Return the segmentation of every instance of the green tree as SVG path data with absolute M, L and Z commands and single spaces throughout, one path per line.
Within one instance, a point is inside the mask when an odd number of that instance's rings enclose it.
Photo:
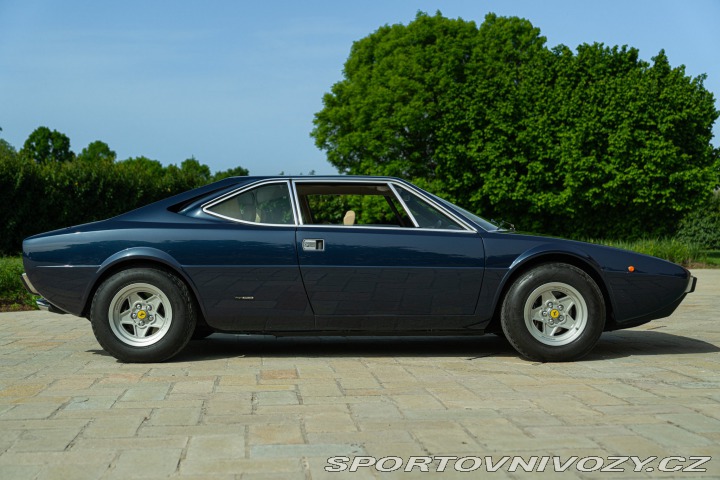
M 695 243 L 706 249 L 720 249 L 720 191 L 716 191 L 714 195 L 710 197 L 706 203 L 702 204 L 694 211 L 689 214 L 682 220 L 678 234 L 679 238 L 685 241 Z
M 181 162 L 180 171 L 191 185 L 198 186 L 206 184 L 211 181 L 211 172 L 208 166 L 200 163 L 196 158 L 192 157 Z
M 0 161 L 6 159 L 15 158 L 17 155 L 15 148 L 6 141 L 4 139 L 0 139 Z
M 249 171 L 240 166 L 223 171 L 219 171 L 212 175 L 212 182 L 221 180 L 225 178 L 236 176 L 245 176 L 249 175 Z
M 324 108 L 315 115 L 313 136 L 332 164 L 343 173 L 397 175 L 413 180 L 486 217 L 505 218 L 523 229 L 570 236 L 627 237 L 673 233 L 682 217 L 706 198 L 720 181 L 718 152 L 710 143 L 713 123 L 718 116 L 713 97 L 703 86 L 704 77 L 689 78 L 682 67 L 673 68 L 662 50 L 650 63 L 640 60 L 637 49 L 583 43 L 575 52 L 562 45 L 549 49 L 539 31 L 528 20 L 487 15 L 482 25 L 419 13 L 411 24 L 386 26 L 353 44 L 343 77 L 323 98 Z
M 26 159 L 39 163 L 60 163 L 70 161 L 74 159 L 74 154 L 70 149 L 70 141 L 67 136 L 55 130 L 51 130 L 47 127 L 41 126 L 32 132 L 29 136 L 20 152 L 21 156 Z
M 164 175 L 164 183 L 168 191 L 172 191 L 177 193 L 209 183 L 211 179 L 211 172 L 207 165 L 202 164 L 193 157 L 182 162 L 180 168 L 173 164 L 169 165 L 165 170 Z
M 140 157 L 133 157 L 117 162 L 118 171 L 126 175 L 130 175 L 138 177 L 149 177 L 157 181 L 164 175 L 164 168 L 159 161 L 150 159 L 141 155 Z
M 437 150 L 444 116 L 450 106 L 451 96 L 447 94 L 454 86 L 465 82 L 465 64 L 471 55 L 477 31 L 474 23 L 418 14 L 416 20 L 406 27 L 402 25 L 384 26 L 373 34 L 354 43 L 344 69 L 345 80 L 334 84 L 331 92 L 322 97 L 325 108 L 316 114 L 313 133 L 318 147 L 327 151 L 328 160 L 342 172 L 395 175 L 412 178 L 433 178 L 437 165 Z
M 20 250 L 21 243 L 24 234 L 34 227 L 39 215 L 44 205 L 43 186 L 39 180 L 37 172 L 39 167 L 36 163 L 27 161 L 21 158 L 12 146 L 4 140 L 0 140 L 0 205 L 4 206 L 0 210 L 0 255 L 15 253 Z
M 111 150 L 107 144 L 99 140 L 91 143 L 80 152 L 77 156 L 77 160 L 84 162 L 91 162 L 95 163 L 99 162 L 106 163 L 114 163 L 117 157 L 115 152 Z
M 137 157 L 115 162 L 116 155 L 104 142 L 96 141 L 87 146 L 74 160 L 66 161 L 47 160 L 52 154 L 30 154 L 37 145 L 43 145 L 42 138 L 51 138 L 53 132 L 42 131 L 33 136 L 32 145 L 18 154 L 10 144 L 0 138 L 0 205 L 7 207 L 0 209 L 0 255 L 20 252 L 22 240 L 32 234 L 110 217 L 205 184 L 214 180 L 209 167 L 192 158 L 183 161 L 180 166 L 172 165 L 165 167 L 159 162 L 145 157 Z M 224 173 L 231 175 L 247 175 L 247 169 L 237 167 Z
M 123 183 L 128 194 L 124 198 L 122 207 L 118 213 L 150 203 L 176 193 L 173 188 L 167 185 L 165 176 L 166 170 L 159 161 L 140 156 L 141 157 L 132 157 L 115 163 L 114 171 L 116 176 Z

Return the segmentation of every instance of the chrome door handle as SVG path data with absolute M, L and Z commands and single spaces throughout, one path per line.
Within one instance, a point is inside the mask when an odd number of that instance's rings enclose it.
M 304 251 L 324 251 L 325 243 L 323 239 L 302 239 L 302 247 Z

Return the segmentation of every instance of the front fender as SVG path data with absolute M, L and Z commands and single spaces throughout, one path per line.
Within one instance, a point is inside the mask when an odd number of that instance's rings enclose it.
M 521 272 L 533 266 L 543 262 L 563 262 L 572 264 L 584 270 L 595 279 L 609 303 L 610 311 L 614 308 L 611 298 L 606 294 L 607 288 L 605 277 L 601 266 L 586 250 L 571 242 L 545 238 L 516 235 L 501 234 L 490 236 L 484 239 L 487 256 L 487 266 L 478 306 L 479 326 L 487 326 L 499 311 L 500 306 L 503 296 L 514 280 Z
M 600 265 L 585 251 L 574 245 L 566 245 L 561 248 L 553 244 L 542 244 L 529 249 L 520 254 L 511 264 L 508 271 L 510 274 L 520 268 L 529 263 L 534 262 L 540 257 L 564 255 L 574 257 L 592 267 L 597 274 L 601 275 L 602 269 Z

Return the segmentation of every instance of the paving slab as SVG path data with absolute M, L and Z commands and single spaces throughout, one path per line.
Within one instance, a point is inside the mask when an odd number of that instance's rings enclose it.
M 99 348 L 87 320 L 42 312 L 0 313 L 0 479 L 228 478 L 287 479 L 349 478 L 349 472 L 328 472 L 328 457 L 347 457 L 346 468 L 363 458 L 386 459 L 372 468 L 359 466 L 351 478 L 429 478 L 417 464 L 408 472 L 403 471 L 411 457 L 432 456 L 434 469 L 447 457 L 445 471 L 431 474 L 443 478 L 474 478 L 472 473 L 457 471 L 475 465 L 491 478 L 526 478 L 521 462 L 573 462 L 563 473 L 544 469 L 548 478 L 600 478 L 612 458 L 627 458 L 612 478 L 720 478 L 720 270 L 694 270 L 699 286 L 671 317 L 628 330 L 605 333 L 589 357 L 574 363 L 541 363 L 522 360 L 503 339 L 492 335 L 475 338 L 282 338 L 217 334 L 195 342 L 169 363 L 134 365 L 120 363 Z M 705 471 L 662 471 L 689 467 L 691 457 L 713 457 L 699 467 Z M 394 471 L 392 457 L 399 457 L 406 463 Z M 497 472 L 488 471 L 509 457 Z

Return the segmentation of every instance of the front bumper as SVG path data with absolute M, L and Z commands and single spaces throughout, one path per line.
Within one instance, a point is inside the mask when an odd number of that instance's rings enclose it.
M 691 275 L 688 275 L 687 283 L 685 289 L 675 301 L 653 312 L 636 317 L 620 322 L 612 321 L 606 325 L 606 331 L 610 331 L 615 330 L 629 328 L 642 325 L 656 319 L 668 317 L 673 313 L 686 297 L 689 293 L 693 293 L 695 291 L 697 283 L 697 278 Z

